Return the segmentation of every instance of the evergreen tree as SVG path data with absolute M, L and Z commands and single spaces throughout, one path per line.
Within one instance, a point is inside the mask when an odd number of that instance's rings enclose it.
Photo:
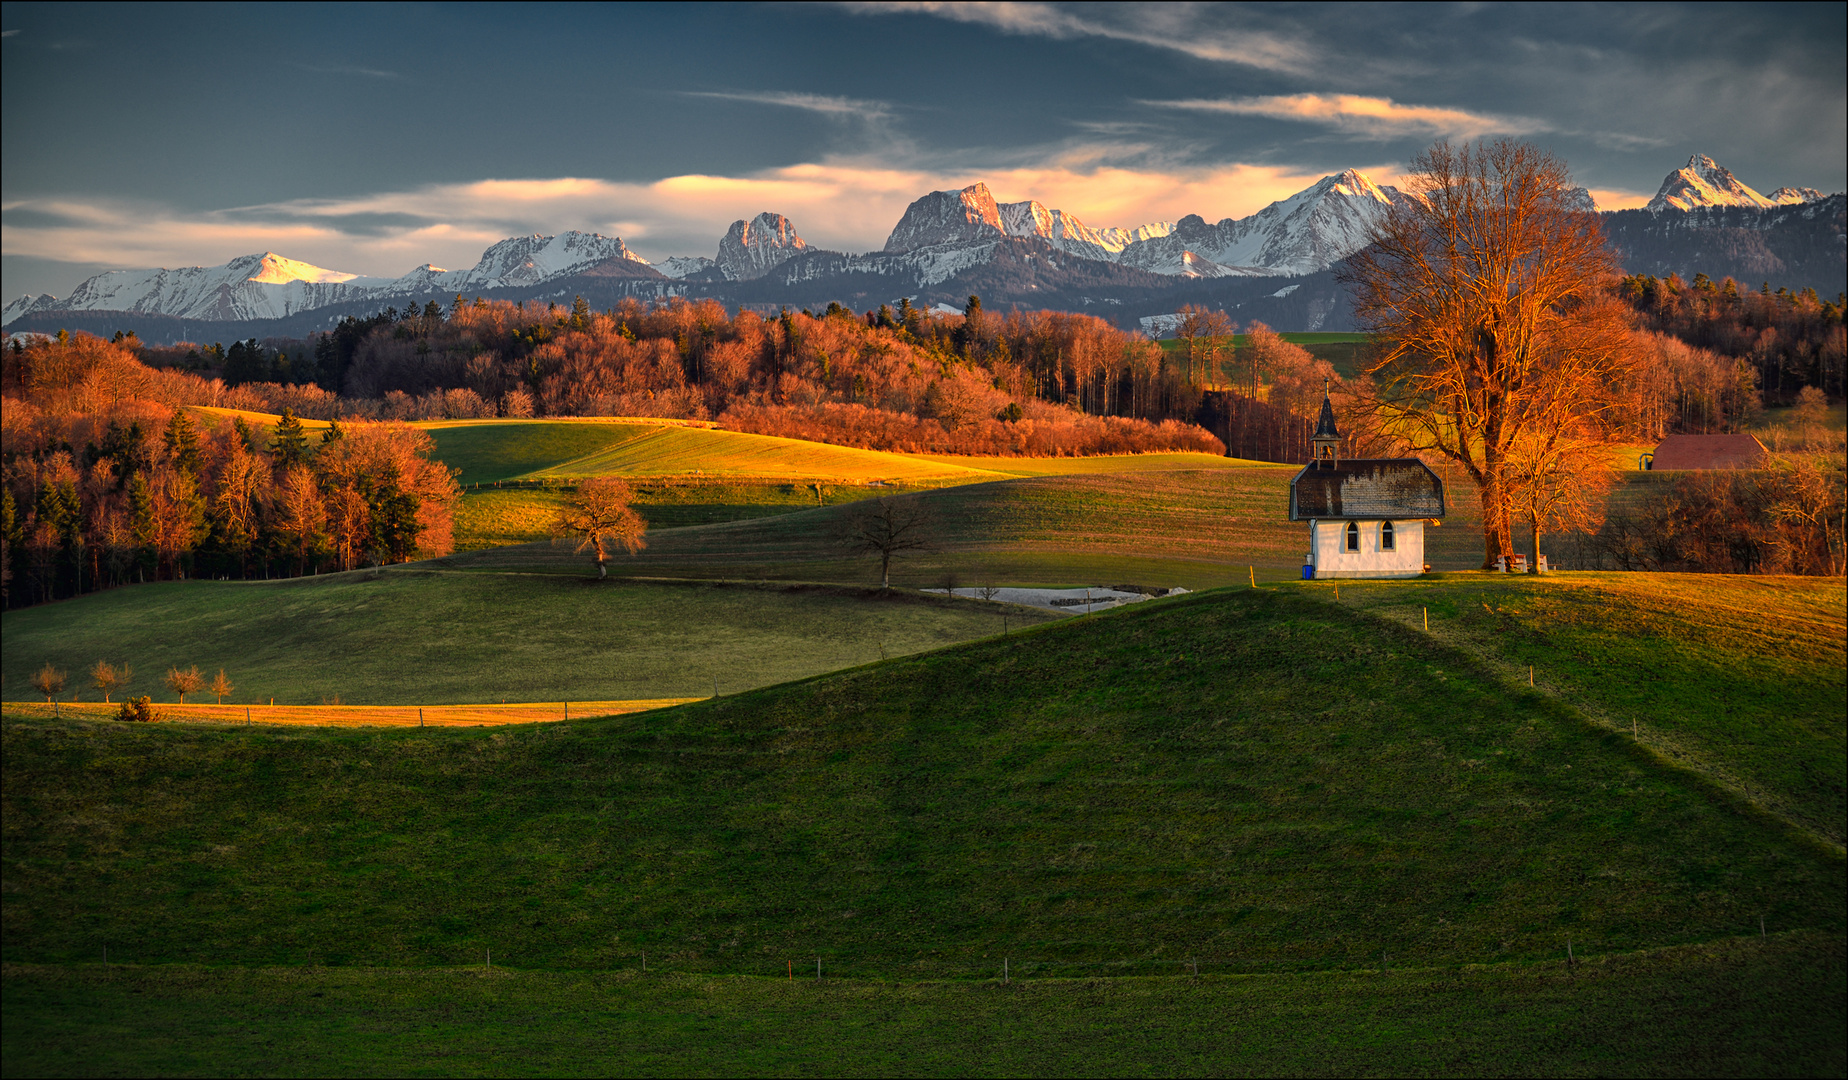
M 179 470 L 195 476 L 200 472 L 201 456 L 197 429 L 184 409 L 177 409 L 170 420 L 164 435 L 164 441 L 169 457 Z
M 258 443 L 253 432 L 242 416 L 235 416 L 233 425 L 234 433 L 242 442 L 246 450 L 252 453 L 259 452 Z
M 289 466 L 306 463 L 308 459 L 307 442 L 302 423 L 289 409 L 285 409 L 275 429 L 270 448 L 270 452 L 279 466 L 285 469 Z
M 572 328 L 579 330 L 587 329 L 590 324 L 590 308 L 585 298 L 580 295 L 575 298 L 572 310 L 571 323 Z
M 329 426 L 323 430 L 320 441 L 324 447 L 343 438 L 345 434 L 336 421 L 330 421 Z

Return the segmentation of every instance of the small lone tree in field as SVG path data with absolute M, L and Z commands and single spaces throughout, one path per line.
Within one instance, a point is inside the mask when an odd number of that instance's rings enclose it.
M 121 704 L 116 719 L 125 722 L 154 722 L 157 717 L 149 696 L 144 695 L 138 698 L 128 698 Z
M 979 587 L 977 591 L 979 596 L 985 601 L 992 602 L 999 592 L 999 587 L 990 584 Z
M 632 555 L 645 546 L 646 521 L 629 506 L 633 494 L 627 483 L 615 477 L 595 477 L 581 483 L 557 518 L 555 526 L 558 533 L 574 535 L 582 538 L 576 552 L 594 551 L 600 581 L 607 577 L 608 546 L 618 543 Z
M 176 666 L 171 668 L 165 678 L 166 683 L 179 697 L 180 704 L 184 704 L 186 694 L 196 691 L 203 683 L 203 677 L 195 665 L 183 671 Z
M 30 678 L 32 686 L 45 697 L 48 704 L 54 695 L 61 693 L 65 687 L 66 673 L 56 669 L 48 662 Z
M 889 589 L 889 568 L 893 558 L 906 552 L 924 549 L 930 545 L 929 534 L 935 523 L 935 517 L 928 505 L 918 498 L 895 499 L 880 497 L 861 504 L 848 518 L 845 544 L 853 552 L 877 556 L 881 564 L 881 588 Z
M 218 704 L 222 704 L 223 698 L 232 694 L 235 688 L 221 667 L 208 689 L 215 697 Z
M 132 676 L 132 670 L 126 663 L 119 668 L 105 661 L 98 660 L 91 674 L 94 686 L 104 694 L 106 705 L 110 700 L 110 696 L 113 690 L 127 684 Z

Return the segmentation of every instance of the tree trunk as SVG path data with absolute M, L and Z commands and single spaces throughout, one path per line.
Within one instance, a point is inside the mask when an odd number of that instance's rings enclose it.
M 1482 570 L 1494 570 L 1497 558 L 1511 559 L 1513 548 L 1511 532 L 1510 515 L 1498 480 L 1490 479 L 1479 488 L 1483 523 L 1483 532 L 1485 547 L 1485 559 Z
M 1532 554 L 1529 573 L 1535 575 L 1540 574 L 1540 562 L 1541 530 L 1537 521 L 1533 526 L 1532 545 Z
M 889 573 L 890 551 L 882 553 L 882 590 L 889 589 Z
M 607 579 L 607 569 L 606 560 L 599 558 L 597 562 L 599 581 Z

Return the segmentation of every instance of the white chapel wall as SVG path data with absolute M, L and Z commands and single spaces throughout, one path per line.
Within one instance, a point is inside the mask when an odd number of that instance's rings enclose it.
M 1394 521 L 1395 551 L 1381 550 L 1381 521 L 1357 521 L 1360 534 L 1360 549 L 1357 553 L 1344 550 L 1347 521 L 1342 520 L 1317 520 L 1310 523 L 1311 559 L 1316 579 L 1365 577 L 1374 578 L 1410 577 L 1422 574 L 1424 561 L 1424 520 Z

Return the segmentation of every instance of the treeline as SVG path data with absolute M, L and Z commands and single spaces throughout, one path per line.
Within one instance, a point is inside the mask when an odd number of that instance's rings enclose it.
M 1664 278 L 1641 274 L 1623 278 L 1616 291 L 1638 314 L 1645 328 L 1674 337 L 1690 346 L 1750 364 L 1756 389 L 1769 404 L 1790 405 L 1805 387 L 1814 387 L 1837 399 L 1844 394 L 1844 372 L 1848 355 L 1848 330 L 1844 326 L 1844 297 L 1829 302 L 1820 299 L 1813 288 L 1797 293 L 1763 284 L 1756 290 L 1742 287 L 1730 277 L 1717 282 L 1699 273 L 1689 283 L 1672 274 Z
M 913 446 L 962 452 L 1073 453 L 1212 447 L 1213 437 L 1191 427 L 1202 387 L 1166 361 L 1158 345 L 1093 317 L 1049 312 L 993 315 L 972 297 L 963 314 L 925 313 L 903 303 L 859 316 L 833 305 L 825 312 L 729 313 L 715 301 L 626 302 L 599 313 L 580 300 L 572 306 L 479 300 L 350 320 L 310 342 L 249 342 L 229 348 L 188 345 L 145 351 L 162 370 L 220 375 L 227 393 L 313 418 L 354 417 L 385 419 L 622 415 L 712 419 L 746 430 L 803 431 L 830 441 L 897 449 Z M 271 381 L 238 380 L 263 371 Z
M 440 555 L 452 549 L 452 512 L 460 493 L 449 470 L 429 458 L 429 435 L 406 425 L 361 421 L 327 425 L 317 435 L 287 411 L 273 430 L 253 429 L 241 417 L 209 418 L 182 407 L 235 399 L 219 381 L 144 365 L 130 344 L 80 336 L 7 349 L 0 420 L 0 569 L 8 605 L 36 603 L 135 581 L 197 577 L 264 577 L 302 574 Z

